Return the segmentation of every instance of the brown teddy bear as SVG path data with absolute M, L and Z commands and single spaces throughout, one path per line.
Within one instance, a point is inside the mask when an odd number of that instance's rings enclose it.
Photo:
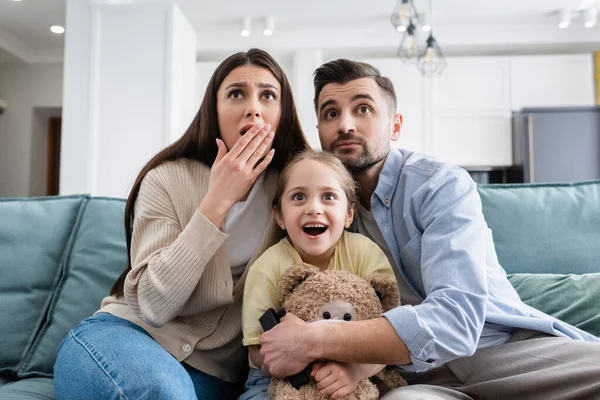
M 378 317 L 384 312 L 400 305 L 400 298 L 397 282 L 391 277 L 377 273 L 369 275 L 364 279 L 348 271 L 332 270 L 320 271 L 317 267 L 307 264 L 300 264 L 287 269 L 282 275 L 278 283 L 278 295 L 279 301 L 285 311 L 292 313 L 307 322 L 322 320 L 333 320 L 352 321 L 370 319 Z M 397 372 L 383 370 L 374 377 L 359 382 L 355 390 L 341 399 L 346 400 L 356 400 L 379 399 L 380 389 L 385 391 L 408 384 Z M 283 400 L 324 400 L 330 398 L 320 394 L 314 380 L 296 390 L 287 380 L 273 378 L 269 388 L 270 399 Z M 378 381 L 377 387 L 372 381 Z

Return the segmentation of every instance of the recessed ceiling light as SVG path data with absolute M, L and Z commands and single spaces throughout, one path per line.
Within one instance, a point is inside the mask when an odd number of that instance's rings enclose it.
M 585 26 L 586 28 L 590 28 L 596 25 L 597 21 L 597 17 L 598 13 L 597 9 L 589 9 L 585 10 L 584 14 Z
M 246 17 L 242 18 L 242 24 L 240 32 L 241 35 L 245 37 L 249 36 L 251 33 L 251 20 L 249 17 Z
M 21 0 L 12 0 L 15 2 L 19 2 L 23 0 Z
M 50 27 L 51 32 L 55 33 L 56 34 L 62 34 L 65 32 L 65 28 L 63 26 L 57 25 L 55 25 Z
M 269 16 L 270 17 L 265 17 L 264 28 L 263 34 L 266 36 L 270 36 L 273 34 L 274 28 L 274 21 L 273 17 Z
M 559 22 L 558 26 L 562 29 L 566 28 L 570 25 L 571 21 L 571 10 L 567 8 L 566 8 L 559 10 Z

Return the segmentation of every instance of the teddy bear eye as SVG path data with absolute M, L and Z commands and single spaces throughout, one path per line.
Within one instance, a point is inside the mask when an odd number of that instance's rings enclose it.
M 326 312 L 323 313 L 323 318 L 325 319 L 329 319 L 331 318 L 331 314 L 330 313 L 326 311 Z
M 343 319 L 346 321 L 350 321 L 352 318 L 351 314 L 347 313 L 345 315 L 344 313 Z

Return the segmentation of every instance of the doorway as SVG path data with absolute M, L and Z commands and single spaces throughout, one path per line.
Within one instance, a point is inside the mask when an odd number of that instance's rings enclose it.
M 48 127 L 48 151 L 47 174 L 46 195 L 50 196 L 59 194 L 60 164 L 61 136 L 61 129 L 62 119 L 61 115 L 56 117 L 50 117 Z
M 61 146 L 62 108 L 36 107 L 33 109 L 32 122 L 31 155 L 30 168 L 29 196 L 35 197 L 40 196 L 59 195 L 60 160 L 61 156 L 60 151 Z

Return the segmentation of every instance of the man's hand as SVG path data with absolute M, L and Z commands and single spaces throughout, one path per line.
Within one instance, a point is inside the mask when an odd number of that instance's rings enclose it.
M 261 348 L 260 353 L 268 370 L 272 376 L 282 378 L 293 375 L 301 371 L 314 360 L 309 354 L 310 347 L 309 343 L 310 325 L 305 322 L 294 315 L 288 313 L 282 318 L 280 323 L 270 330 L 260 336 L 260 342 Z
M 347 364 L 335 362 L 328 362 L 325 364 L 321 363 L 317 363 L 313 365 L 311 374 L 317 382 L 317 387 L 322 395 L 329 396 L 333 399 L 338 399 L 354 391 L 360 379 L 356 376 L 355 371 L 350 364 Z

